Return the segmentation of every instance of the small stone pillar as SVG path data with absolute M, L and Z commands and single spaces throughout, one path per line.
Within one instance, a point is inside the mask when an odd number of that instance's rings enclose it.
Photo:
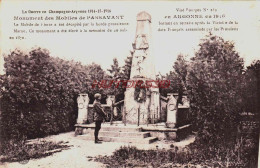
M 190 102 L 187 96 L 188 95 L 184 95 L 182 98 L 183 106 L 187 108 L 190 108 Z
M 178 94 L 170 93 L 168 93 L 167 96 L 168 100 L 167 107 L 167 116 L 166 127 L 170 128 L 174 128 L 176 126 L 177 120 L 177 102 Z
M 110 106 L 112 106 L 112 104 L 116 103 L 115 102 L 115 95 L 107 95 L 106 104 Z M 112 107 L 114 117 L 115 116 L 119 115 L 118 114 L 117 112 L 117 108 L 114 108 Z
M 115 96 L 113 95 L 107 95 L 106 104 L 110 106 L 114 103 L 115 103 Z
M 89 99 L 88 94 L 79 94 L 78 99 L 77 97 L 78 109 L 78 115 L 77 122 L 78 124 L 82 124 L 87 123 L 88 117 L 88 109 Z

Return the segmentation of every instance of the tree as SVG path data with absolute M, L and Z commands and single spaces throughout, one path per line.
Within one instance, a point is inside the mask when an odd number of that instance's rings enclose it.
M 131 69 L 132 63 L 132 57 L 133 53 L 131 51 L 131 55 L 126 58 L 128 59 L 125 59 L 125 64 L 121 67 L 118 66 L 117 64 L 118 64 L 117 60 L 114 60 L 114 64 L 111 67 L 112 73 L 113 71 L 114 77 L 113 75 L 114 80 L 121 81 L 129 80 L 130 78 Z M 126 89 L 127 88 L 123 87 L 123 82 L 120 82 L 120 85 L 115 88 L 115 85 L 113 91 L 116 97 L 116 100 L 119 101 L 124 99 L 124 94 Z
M 178 56 L 176 62 L 175 62 L 173 67 L 175 71 L 176 75 L 175 81 L 177 82 L 178 94 L 179 95 L 178 97 L 177 104 L 182 103 L 182 97 L 184 93 L 186 90 L 186 84 L 188 69 L 188 62 L 182 54 L 181 54 L 179 55 Z
M 188 71 L 188 62 L 185 57 L 186 56 L 184 56 L 181 54 L 179 54 L 177 58 L 176 62 L 175 62 L 173 67 L 175 71 L 178 75 L 178 76 L 184 85 L 186 85 L 186 79 Z
M 116 85 L 117 85 L 116 82 L 121 80 L 121 68 L 119 66 L 118 61 L 115 57 L 113 60 L 113 64 L 111 65 L 111 69 L 108 69 L 109 73 L 110 71 L 110 76 L 109 74 L 107 80 L 107 85 L 111 85 L 110 87 L 106 89 L 106 93 L 111 95 L 115 95 L 116 99 L 118 99 L 118 97 L 122 96 L 123 92 L 122 93 L 122 88 L 117 88 Z
M 191 67 L 188 73 L 187 87 L 188 87 L 191 104 L 191 114 L 193 117 L 193 125 L 198 129 L 199 137 L 210 144 L 216 144 L 221 143 L 225 138 L 225 142 L 229 140 L 233 140 L 237 131 L 238 119 L 241 108 L 242 99 L 241 98 L 241 84 L 243 69 L 243 59 L 239 57 L 238 53 L 235 50 L 233 42 L 226 41 L 222 38 L 209 34 L 202 42 L 199 49 L 191 60 Z
M 102 103 L 104 103 L 106 95 L 104 88 L 98 86 L 94 87 L 93 88 L 93 84 L 96 82 L 100 82 L 103 79 L 107 79 L 108 76 L 107 75 L 103 69 L 102 70 L 101 66 L 95 63 L 89 64 L 91 65 L 86 66 L 86 71 L 87 77 L 85 78 L 86 82 L 86 87 L 87 87 L 86 91 L 89 95 L 91 103 L 92 102 L 94 101 L 94 95 L 95 93 L 99 93 L 102 94 Z
M 48 50 L 37 48 L 32 50 L 27 54 L 19 50 L 13 51 L 5 57 L 5 64 L 6 74 L 0 76 L 0 104 L 1 109 L 0 120 L 1 140 L 15 139 L 19 139 L 24 136 L 30 138 L 34 138 L 71 130 L 74 129 L 74 125 L 77 117 L 77 102 L 76 102 L 78 94 L 83 92 L 88 93 L 91 99 L 93 100 L 93 95 L 97 92 L 104 93 L 100 88 L 92 89 L 92 85 L 93 81 L 103 79 L 106 75 L 103 69 L 98 65 L 93 63 L 86 66 L 74 61 L 61 60 L 60 58 L 50 57 Z
M 250 112 L 258 115 L 260 107 L 259 103 L 260 97 L 260 87 L 259 89 L 260 83 L 260 60 L 256 60 L 249 66 L 248 66 L 243 76 L 244 76 L 242 85 L 243 89 L 242 88 L 243 93 L 244 111 L 246 112 Z
M 128 80 L 130 79 L 130 76 L 132 64 L 133 52 L 130 52 L 130 57 L 129 55 L 125 61 L 125 64 L 122 68 L 122 70 L 121 79 Z
M 186 90 L 186 81 L 188 70 L 188 62 L 185 57 L 181 54 L 179 54 L 175 62 L 174 61 L 173 70 L 163 78 L 167 79 L 165 80 L 171 80 L 169 88 L 160 88 L 160 90 L 161 94 L 166 96 L 168 92 L 169 93 L 178 93 L 179 96 L 178 103 L 181 103 L 182 97 L 184 93 Z
M 119 64 L 117 58 L 114 58 L 113 61 L 113 65 L 111 65 L 111 69 L 108 69 L 108 70 L 110 73 L 111 78 L 116 80 L 120 78 L 121 67 L 120 69 Z

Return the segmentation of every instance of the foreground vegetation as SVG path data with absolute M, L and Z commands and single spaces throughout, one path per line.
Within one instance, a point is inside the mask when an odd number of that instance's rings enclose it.
M 126 146 L 122 147 L 114 152 L 112 156 L 100 156 L 95 158 L 94 160 L 106 164 L 107 167 L 151 167 L 158 168 L 181 167 L 193 167 L 200 166 L 205 168 L 208 167 L 231 167 L 235 168 L 239 167 L 250 168 L 257 168 L 257 155 L 258 151 L 257 144 L 257 140 L 252 137 L 243 138 L 241 137 L 236 143 L 232 145 L 228 144 L 225 146 L 221 146 L 217 145 L 213 147 L 206 143 L 204 144 L 199 143 L 199 139 L 193 144 L 192 144 L 184 148 L 172 147 L 172 149 L 164 150 L 166 149 L 150 150 L 140 150 L 135 147 L 131 146 Z
M 25 140 L 16 141 L 18 140 L 12 140 L 10 141 L 4 143 L 6 144 L 2 144 L 1 148 L 0 159 L 1 162 L 14 162 L 16 161 L 21 162 L 25 162 L 31 159 L 36 159 L 44 157 L 49 156 L 55 153 L 60 152 L 63 150 L 69 149 L 70 146 L 66 144 L 67 143 L 62 141 L 58 142 L 51 142 L 43 140 L 38 142 L 30 143 L 29 143 Z

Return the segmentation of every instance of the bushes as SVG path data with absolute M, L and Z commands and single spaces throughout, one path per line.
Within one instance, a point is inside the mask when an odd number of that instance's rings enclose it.
M 242 88 L 243 94 L 243 103 L 244 107 L 243 107 L 245 112 L 249 112 L 259 115 L 260 103 L 259 104 L 260 94 L 260 60 L 254 60 L 251 65 L 247 67 L 247 68 L 243 76 L 244 76 L 244 80 L 242 84 L 243 90 Z
M 193 125 L 197 127 L 200 137 L 206 141 L 212 145 L 228 141 L 236 139 L 237 127 L 239 123 L 239 113 L 243 112 L 241 106 L 242 100 L 241 87 L 243 67 L 243 61 L 235 50 L 234 45 L 230 42 L 224 41 L 222 38 L 210 35 L 200 45 L 200 49 L 195 53 L 195 57 L 191 58 L 191 64 L 188 75 L 187 86 L 191 100 L 191 113 L 194 119 Z
M 188 146 L 184 148 L 172 147 L 172 149 L 164 150 L 166 149 L 148 150 L 141 150 L 131 146 L 124 146 L 114 152 L 112 156 L 99 156 L 94 159 L 107 165 L 107 167 L 158 167 L 162 168 L 171 167 L 198 167 L 251 167 L 257 167 L 257 150 L 256 143 L 251 140 L 242 138 L 236 143 L 235 148 L 226 145 L 224 149 L 223 146 L 212 147 L 212 146 L 205 144 L 195 143 Z
M 1 112 L 0 116 L 1 122 L 1 140 L 18 139 L 24 136 L 28 138 L 34 138 L 71 130 L 73 129 L 77 116 L 77 104 L 76 100 L 79 93 L 86 92 L 92 94 L 97 90 L 91 90 L 91 84 L 93 79 L 99 79 L 104 76 L 104 72 L 99 65 L 93 64 L 88 66 L 84 66 L 77 62 L 71 61 L 67 61 L 57 58 L 51 57 L 48 51 L 40 48 L 37 48 L 26 54 L 18 50 L 15 50 L 5 57 L 5 64 L 6 74 L 1 76 L 0 80 L 1 90 L 0 98 L 1 104 Z
M 191 145 L 192 153 L 197 156 L 195 150 L 202 157 L 198 160 L 205 161 L 211 158 L 216 161 L 221 162 L 226 162 L 224 166 L 230 162 L 239 164 L 248 165 L 244 167 L 254 167 L 249 164 L 256 165 L 257 161 L 258 140 L 258 136 L 248 138 L 238 132 L 238 128 L 241 124 L 240 113 L 245 112 L 257 113 L 258 105 L 257 100 L 259 100 L 257 87 L 259 82 L 259 61 L 256 61 L 244 71 L 244 64 L 243 60 L 235 50 L 233 43 L 225 40 L 220 37 L 214 36 L 210 34 L 199 45 L 199 49 L 189 63 L 185 61 L 184 57 L 179 55 L 174 65 L 174 69 L 166 78 L 178 82 L 169 89 L 178 92 L 180 96 L 183 89 L 187 89 L 191 104 L 190 116 L 193 117 L 191 121 L 194 129 L 199 134 L 195 144 Z M 177 83 L 181 83 L 178 87 Z M 257 126 L 259 129 L 259 122 Z

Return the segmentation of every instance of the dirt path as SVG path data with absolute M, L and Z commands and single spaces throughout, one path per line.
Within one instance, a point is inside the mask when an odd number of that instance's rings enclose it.
M 115 150 L 120 148 L 120 146 L 127 146 L 129 145 L 138 147 L 136 148 L 145 149 L 169 148 L 169 143 L 159 143 L 159 142 L 151 144 L 133 144 L 109 142 L 104 142 L 101 144 L 96 144 L 92 141 L 87 141 L 80 138 L 74 136 L 74 132 L 68 132 L 70 133 L 65 133 L 44 138 L 45 140 L 50 141 L 57 141 L 55 142 L 61 141 L 68 142 L 68 145 L 74 145 L 70 149 L 59 152 L 47 157 L 39 159 L 33 159 L 26 163 L 22 164 L 18 162 L 6 163 L 0 165 L 1 168 L 60 168 L 101 168 L 106 166 L 101 163 L 95 162 L 90 158 L 99 155 L 111 155 Z M 194 141 L 194 137 L 191 137 L 181 142 L 172 143 L 177 146 L 184 146 Z M 40 140 L 39 138 L 34 141 Z

